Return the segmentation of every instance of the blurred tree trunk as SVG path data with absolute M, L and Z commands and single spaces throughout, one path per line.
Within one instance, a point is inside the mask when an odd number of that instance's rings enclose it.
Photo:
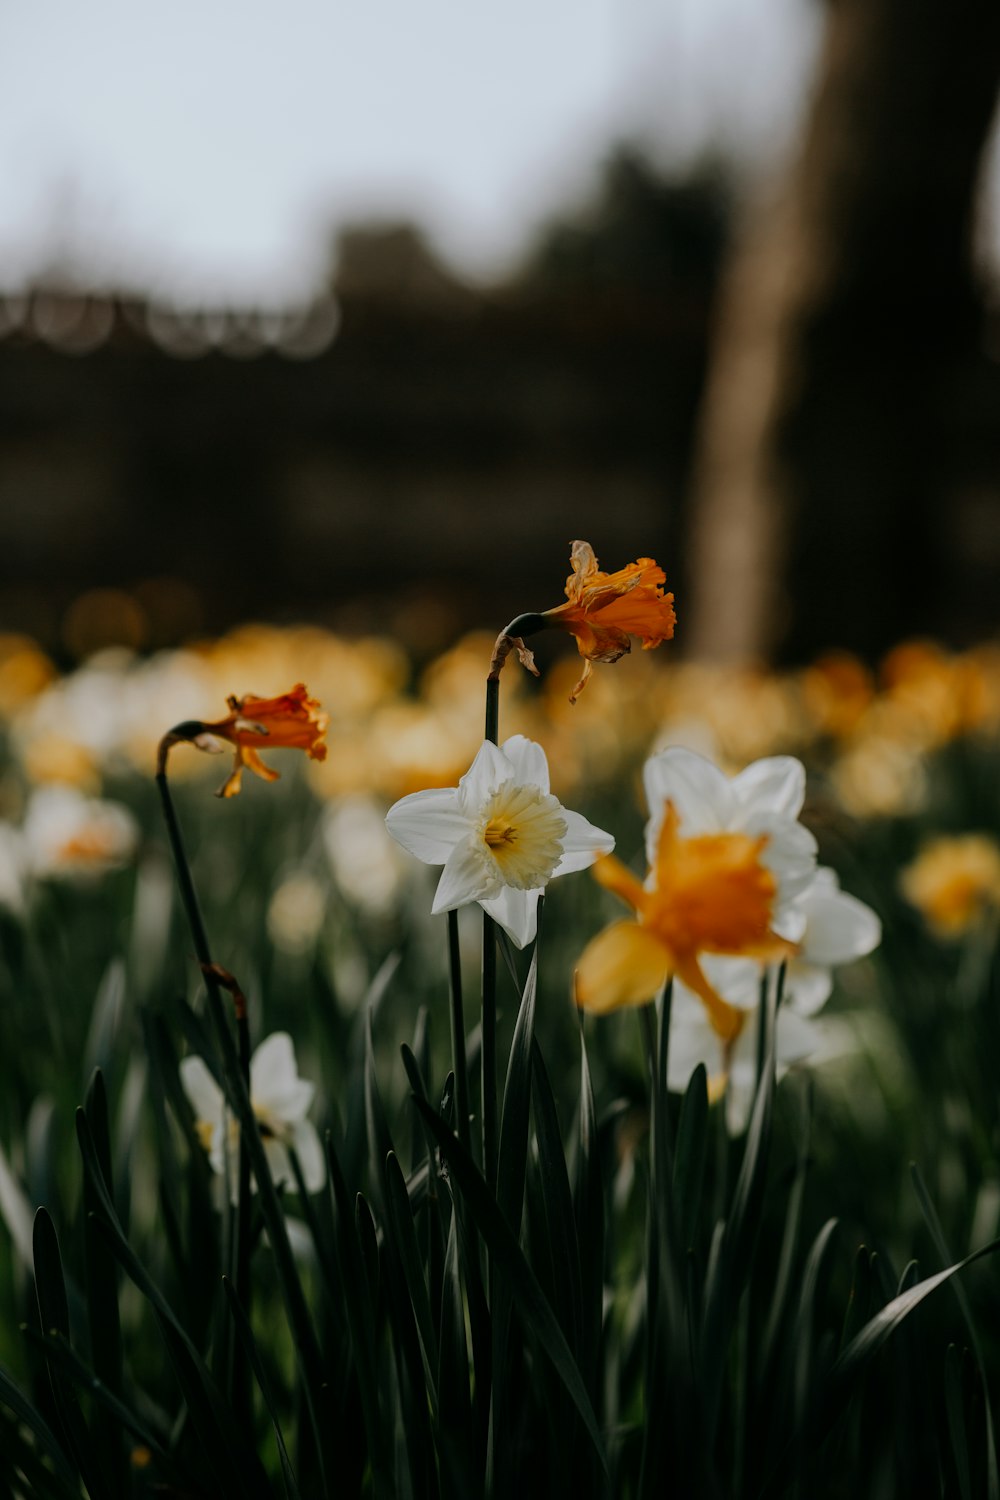
M 799 656 L 831 642 L 865 648 L 935 623 L 931 569 L 941 535 L 947 449 L 943 413 L 954 399 L 954 375 L 976 361 L 983 314 L 972 271 L 972 224 L 979 173 L 1000 77 L 1000 0 L 832 0 L 800 150 L 775 201 L 758 212 L 723 286 L 695 469 L 686 644 L 693 653 L 730 659 L 770 653 L 780 646 Z

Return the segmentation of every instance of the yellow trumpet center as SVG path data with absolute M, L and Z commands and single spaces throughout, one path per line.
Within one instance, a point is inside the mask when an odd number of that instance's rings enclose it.
M 519 889 L 530 890 L 544 886 L 552 875 L 563 853 L 562 841 L 567 831 L 567 824 L 557 799 L 536 786 L 510 784 L 502 785 L 489 799 L 480 815 L 479 829 L 487 857 L 494 861 L 505 884 Z

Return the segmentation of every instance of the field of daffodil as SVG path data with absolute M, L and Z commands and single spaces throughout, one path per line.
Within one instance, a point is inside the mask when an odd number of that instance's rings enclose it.
M 397 642 L 259 625 L 148 658 L 110 649 L 61 674 L 31 640 L 0 636 L 0 980 L 6 1041 L 0 1097 L 0 1493 L 20 1497 L 254 1496 L 503 1497 L 1000 1497 L 992 1416 L 999 1386 L 1000 1101 L 1000 647 L 953 653 L 926 641 L 901 644 L 873 669 L 840 651 L 793 671 L 693 665 L 679 657 L 664 573 L 649 558 L 605 574 L 586 543 L 574 543 L 564 602 L 415 664 Z

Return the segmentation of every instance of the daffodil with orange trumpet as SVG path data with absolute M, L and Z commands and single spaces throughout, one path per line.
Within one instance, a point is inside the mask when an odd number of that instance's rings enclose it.
M 680 818 L 671 800 L 666 803 L 649 878 L 643 885 L 615 856 L 605 855 L 594 864 L 594 877 L 633 908 L 639 920 L 616 922 L 591 941 L 580 958 L 575 975 L 575 999 L 580 1008 L 597 1014 L 650 1002 L 668 978 L 675 974 L 703 1002 L 714 1030 L 725 1045 L 734 1042 L 741 1030 L 747 1013 L 728 1003 L 708 981 L 700 962 L 701 954 L 720 954 L 777 962 L 794 954 L 797 946 L 772 930 L 779 881 L 762 858 L 769 835 L 725 832 L 683 837 Z

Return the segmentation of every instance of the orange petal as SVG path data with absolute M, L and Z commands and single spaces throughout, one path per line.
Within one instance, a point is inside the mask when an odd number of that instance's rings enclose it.
M 651 1001 L 667 979 L 671 966 L 671 955 L 655 934 L 637 923 L 622 921 L 607 928 L 589 943 L 579 961 L 574 977 L 574 997 L 580 1009 L 597 1014 L 603 1014 L 624 1006 L 636 1006 Z
M 243 760 L 247 768 L 266 781 L 272 782 L 280 778 L 280 773 L 263 762 L 256 751 L 248 746 L 242 746 L 241 751 Z
M 617 895 L 636 911 L 642 911 L 647 900 L 647 895 L 641 883 L 631 871 L 614 855 L 606 854 L 597 859 L 591 868 L 593 876 L 601 886 Z
M 243 753 L 237 746 L 233 770 L 215 795 L 221 798 L 230 798 L 240 794 L 243 770 Z
M 692 956 L 677 963 L 676 968 L 677 977 L 696 994 L 705 1006 L 713 1029 L 724 1043 L 731 1043 L 740 1034 L 748 1013 L 731 1005 L 721 997 L 708 981 L 696 958 Z

